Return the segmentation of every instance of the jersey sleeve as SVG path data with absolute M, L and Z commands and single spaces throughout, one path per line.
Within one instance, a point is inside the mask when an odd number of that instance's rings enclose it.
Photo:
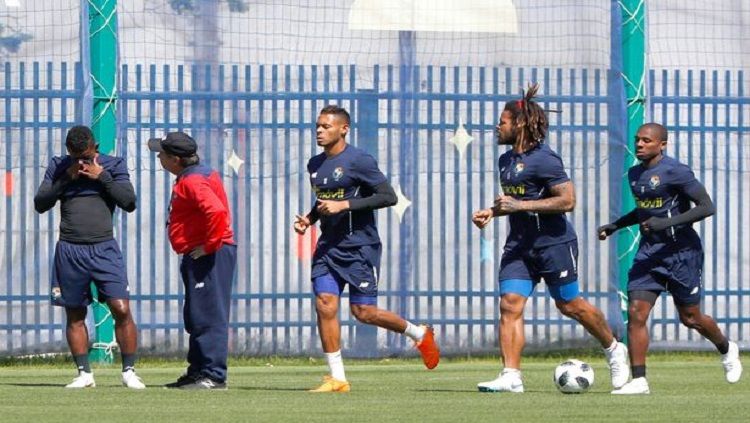
M 545 185 L 551 187 L 566 182 L 571 181 L 565 171 L 562 160 L 558 154 L 550 154 L 539 167 L 539 178 L 543 181 Z
M 694 191 L 703 185 L 695 178 L 694 172 L 686 165 L 680 164 L 669 170 L 669 178 L 670 184 L 677 190 L 681 192 L 696 192 Z
M 374 157 L 368 154 L 362 154 L 356 159 L 353 167 L 355 175 L 355 178 L 359 180 L 361 184 L 371 187 L 374 187 L 388 181 L 385 176 L 380 170 Z

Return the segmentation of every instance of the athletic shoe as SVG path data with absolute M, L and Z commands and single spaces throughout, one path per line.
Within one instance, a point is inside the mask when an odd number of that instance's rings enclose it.
M 429 369 L 433 369 L 438 365 L 440 358 L 440 351 L 438 346 L 434 339 L 434 332 L 433 328 L 425 325 L 420 325 L 426 330 L 422 340 L 416 343 L 416 347 L 419 351 L 422 357 L 424 365 Z
M 137 375 L 133 369 L 129 369 L 122 373 L 122 382 L 123 386 L 133 389 L 145 389 L 146 387 L 141 378 Z
M 195 375 L 183 374 L 174 382 L 168 383 L 164 385 L 164 388 L 170 389 L 174 389 L 179 388 L 185 385 L 194 383 L 196 380 L 200 379 L 200 375 Z
M 227 390 L 228 388 L 226 382 L 219 382 L 209 377 L 201 376 L 195 380 L 191 383 L 184 384 L 178 387 L 178 389 L 189 390 Z
M 324 393 L 346 393 L 350 392 L 351 387 L 349 381 L 343 381 L 335 379 L 328 375 L 323 378 L 323 383 L 318 387 L 307 392 Z
M 612 391 L 611 394 L 618 395 L 635 395 L 650 394 L 650 391 L 648 383 L 645 377 L 640 377 L 632 380 L 620 388 Z
M 630 370 L 628 363 L 628 350 L 625 344 L 618 342 L 613 352 L 605 351 L 605 352 L 610 372 L 612 386 L 616 389 L 623 387 L 628 382 Z
M 80 371 L 77 377 L 73 379 L 73 381 L 65 386 L 65 388 L 79 389 L 84 388 L 92 388 L 96 386 L 94 378 L 92 373 Z
M 739 381 L 743 370 L 741 362 L 740 362 L 738 345 L 734 342 L 729 341 L 729 348 L 727 353 L 722 355 L 722 359 L 721 361 L 724 368 L 726 380 L 730 383 L 735 383 Z
M 476 386 L 480 392 L 500 392 L 523 393 L 524 391 L 523 383 L 519 372 L 511 372 L 503 370 L 495 380 L 480 383 Z

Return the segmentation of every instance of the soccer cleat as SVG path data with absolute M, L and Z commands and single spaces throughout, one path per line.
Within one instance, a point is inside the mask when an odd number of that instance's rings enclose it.
M 92 373 L 80 371 L 77 377 L 73 379 L 73 381 L 65 386 L 65 388 L 78 389 L 87 388 L 91 388 L 96 387 L 95 381 Z
M 426 330 L 422 340 L 416 343 L 416 347 L 419 351 L 422 357 L 424 365 L 429 369 L 433 369 L 438 365 L 440 358 L 440 351 L 438 346 L 434 339 L 434 332 L 433 328 L 425 325 L 420 325 Z
M 739 346 L 734 342 L 729 341 L 729 348 L 727 353 L 722 355 L 722 359 L 721 361 L 724 368 L 726 380 L 730 383 L 735 383 L 739 381 L 743 370 L 739 357 Z
M 171 389 L 180 388 L 181 386 L 193 383 L 197 380 L 200 379 L 200 375 L 195 375 L 183 374 L 174 382 L 168 383 L 164 385 L 164 388 Z
M 616 389 L 623 387 L 628 381 L 630 370 L 628 364 L 628 350 L 625 344 L 618 342 L 613 352 L 605 351 L 606 356 L 610 372 L 612 386 Z
M 178 389 L 189 390 L 227 390 L 228 388 L 226 382 L 220 382 L 216 381 L 209 377 L 203 376 L 197 378 L 191 383 L 187 383 L 182 385 L 178 387 Z
M 122 373 L 122 384 L 126 387 L 132 389 L 145 389 L 146 387 L 141 378 L 137 375 L 133 369 L 129 369 Z
M 650 394 L 650 391 L 648 383 L 645 377 L 639 377 L 632 380 L 620 388 L 612 391 L 611 394 L 618 395 L 637 395 Z
M 323 378 L 323 383 L 318 387 L 314 389 L 309 390 L 308 392 L 321 393 L 346 393 L 350 392 L 351 387 L 349 381 L 343 381 L 335 379 L 328 375 Z
M 491 381 L 478 383 L 477 387 L 480 392 L 500 392 L 523 393 L 524 391 L 523 383 L 520 376 L 520 372 L 509 372 L 504 370 L 497 378 Z

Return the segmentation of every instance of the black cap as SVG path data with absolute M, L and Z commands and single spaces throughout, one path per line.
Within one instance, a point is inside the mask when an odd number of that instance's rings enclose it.
M 197 151 L 197 145 L 194 139 L 184 132 L 169 132 L 166 136 L 159 138 L 153 138 L 148 140 L 148 148 L 154 152 L 164 152 L 168 154 L 180 157 L 189 157 L 195 155 Z

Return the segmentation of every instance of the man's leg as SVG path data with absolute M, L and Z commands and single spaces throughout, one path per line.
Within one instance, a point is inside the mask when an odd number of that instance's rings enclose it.
M 85 321 L 87 313 L 86 307 L 66 307 L 66 335 L 67 341 L 77 367 L 79 374 L 66 388 L 80 388 L 95 387 L 95 383 L 88 358 L 89 340 L 87 327 Z
M 324 378 L 324 383 L 309 392 L 324 393 L 345 393 L 350 391 L 350 385 L 346 378 L 340 347 L 340 323 L 338 318 L 339 296 L 332 293 L 321 292 L 324 287 L 319 283 L 322 278 L 317 278 L 314 283 L 316 294 L 316 309 L 318 329 L 330 374 Z M 324 278 L 325 282 L 330 282 L 334 279 Z
M 130 311 L 128 299 L 109 299 L 107 303 L 115 321 L 115 335 L 121 352 L 122 362 L 122 382 L 124 386 L 134 389 L 143 389 L 146 387 L 142 380 L 135 374 L 135 366 L 137 347 L 137 328 Z
M 648 317 L 658 296 L 658 292 L 654 291 L 629 291 L 628 322 L 627 328 L 628 332 L 630 365 L 631 365 L 632 380 L 626 384 L 621 388 L 612 391 L 612 394 L 628 395 L 633 394 L 649 394 L 650 392 L 646 377 L 646 357 L 649 344 L 649 335 L 647 325 Z
M 498 377 L 492 381 L 482 382 L 477 385 L 480 392 L 507 392 L 520 393 L 524 392 L 520 369 L 521 361 L 521 354 L 525 344 L 523 311 L 528 297 L 532 292 L 533 286 L 530 280 L 505 281 L 505 288 L 501 281 L 500 318 L 499 327 L 500 351 L 504 367 Z M 503 292 L 509 286 L 517 288 L 523 286 L 524 294 L 518 293 L 519 289 L 513 289 Z
M 714 344 L 719 352 L 722 356 L 722 364 L 725 370 L 726 380 L 730 383 L 736 383 L 740 379 L 742 372 L 742 367 L 739 357 L 739 351 L 736 343 L 730 342 L 720 329 L 713 318 L 703 313 L 700 308 L 700 304 L 684 305 L 675 304 L 681 321 L 686 327 L 697 330 L 702 336 Z

